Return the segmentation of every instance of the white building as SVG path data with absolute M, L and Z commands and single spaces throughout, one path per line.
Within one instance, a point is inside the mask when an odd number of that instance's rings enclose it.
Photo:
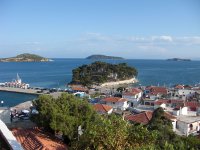
M 94 107 L 94 109 L 100 114 L 108 114 L 108 115 L 112 113 L 113 112 L 113 108 L 110 106 L 103 104 L 96 104 L 92 106 Z
M 116 109 L 121 110 L 125 110 L 129 107 L 128 100 L 124 98 L 116 97 L 108 97 L 106 98 L 105 98 L 101 101 L 105 102 L 106 105 L 112 106 L 114 110 L 118 110 Z
M 123 98 L 127 99 L 130 105 L 130 107 L 135 107 L 133 106 L 137 105 L 138 101 L 141 99 L 142 95 L 142 90 L 141 90 L 137 88 L 133 88 L 129 91 L 127 91 L 122 94 L 122 98 Z
M 198 130 L 199 132 L 200 128 L 200 116 L 179 116 L 177 120 L 177 125 L 176 125 L 178 130 L 184 135 L 188 136 L 190 134 L 196 134 Z

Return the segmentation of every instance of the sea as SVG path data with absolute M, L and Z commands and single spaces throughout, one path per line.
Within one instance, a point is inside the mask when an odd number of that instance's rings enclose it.
M 192 85 L 200 83 L 200 61 L 177 61 L 155 60 L 132 59 L 116 60 L 100 60 L 78 59 L 70 59 L 54 58 L 49 62 L 0 62 L 0 83 L 7 82 L 11 81 L 16 79 L 17 72 L 21 78 L 24 83 L 29 83 L 31 87 L 59 88 L 65 89 L 67 84 L 71 81 L 72 75 L 72 70 L 75 68 L 84 64 L 89 64 L 95 61 L 104 61 L 110 63 L 116 64 L 121 63 L 126 63 L 131 66 L 135 67 L 138 71 L 138 75 L 137 79 L 139 80 L 139 85 L 144 86 L 150 85 L 163 86 L 172 86 L 176 84 L 187 84 Z M 28 100 L 34 98 L 33 95 L 20 94 L 16 93 L 0 92 L 0 101 L 4 99 L 4 105 L 13 106 L 17 104 Z M 13 94 L 10 98 L 9 96 Z

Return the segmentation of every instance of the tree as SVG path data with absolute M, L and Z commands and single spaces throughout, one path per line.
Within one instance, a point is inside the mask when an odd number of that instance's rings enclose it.
M 88 125 L 95 120 L 95 117 L 96 113 L 92 107 L 93 106 L 89 105 L 87 101 L 78 99 L 78 98 L 72 95 L 68 94 L 62 94 L 59 98 L 55 99 L 54 99 L 50 96 L 40 96 L 36 101 L 35 99 L 34 104 L 39 112 L 39 114 L 38 115 L 34 117 L 34 121 L 40 126 L 44 127 L 45 129 L 49 129 L 54 131 L 55 132 L 60 132 L 70 140 L 70 141 L 77 140 L 77 132 L 78 126 L 82 126 L 85 131 L 89 126 Z
M 85 86 L 89 86 L 93 84 L 99 84 L 110 81 L 114 81 L 121 80 L 130 79 L 136 76 L 137 76 L 137 70 L 133 67 L 128 66 L 126 63 L 117 64 L 117 65 L 98 61 L 88 65 L 83 65 L 77 68 L 73 69 L 72 74 L 73 72 L 72 80 L 71 84 L 81 84 Z

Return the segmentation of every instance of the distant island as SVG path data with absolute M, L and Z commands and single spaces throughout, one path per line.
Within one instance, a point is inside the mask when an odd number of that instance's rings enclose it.
M 135 77 L 136 77 L 138 73 L 137 70 L 133 67 L 128 66 L 126 63 L 114 64 L 107 63 L 98 61 L 91 64 L 81 66 L 72 70 L 73 74 L 72 76 L 72 80 L 70 84 L 80 84 L 85 86 L 98 85 L 102 85 L 103 83 L 114 82 L 119 82 L 128 80 L 127 81 L 122 83 L 132 83 L 135 81 Z
M 191 59 L 187 59 L 177 58 L 170 58 L 172 59 L 167 59 L 167 61 L 191 61 Z
M 26 53 L 18 55 L 17 56 L 8 58 L 4 58 L 0 59 L 0 62 L 45 62 L 50 61 L 50 59 L 42 57 L 38 55 Z
M 99 55 L 92 55 L 90 56 L 89 56 L 85 59 L 123 59 L 125 58 L 113 56 Z

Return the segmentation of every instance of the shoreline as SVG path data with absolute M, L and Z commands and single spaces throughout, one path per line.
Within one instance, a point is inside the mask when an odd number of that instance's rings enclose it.
M 133 84 L 139 82 L 138 79 L 134 78 L 126 80 L 115 81 L 113 82 L 107 82 L 100 85 L 100 89 L 101 88 L 108 86 L 113 86 L 127 84 Z

